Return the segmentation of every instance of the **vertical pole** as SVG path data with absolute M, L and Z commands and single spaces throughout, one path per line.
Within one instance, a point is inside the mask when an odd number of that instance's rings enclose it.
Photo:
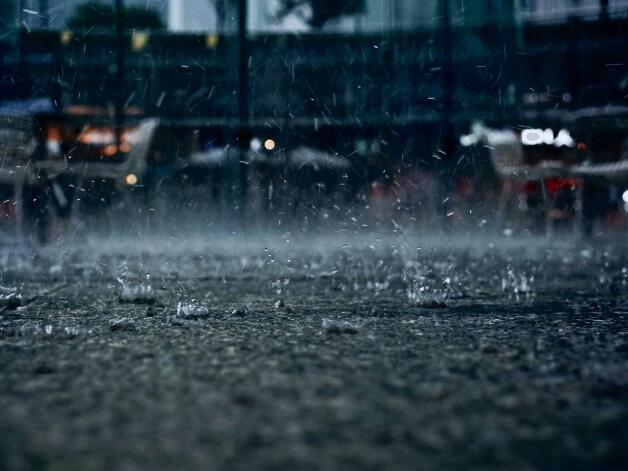
M 239 13 L 238 18 L 238 130 L 237 137 L 238 141 L 239 157 L 239 163 L 240 197 L 239 206 L 241 216 L 244 216 L 247 198 L 248 188 L 248 166 L 246 162 L 247 153 L 249 146 L 250 137 L 249 126 L 249 104 L 248 65 L 249 51 L 247 35 L 247 0 L 238 0 Z
M 24 13 L 26 6 L 25 0 L 21 0 L 20 4 L 18 34 L 19 50 L 18 78 L 19 82 L 18 91 L 19 99 L 24 99 L 29 98 L 31 92 L 30 77 L 30 72 L 27 58 L 28 52 L 26 36 L 27 32 Z
M 600 8 L 599 18 L 600 22 L 606 22 L 609 18 L 609 0 L 599 0 Z
M 443 92 L 441 122 L 442 126 L 441 135 L 441 139 L 445 153 L 448 159 L 453 152 L 453 132 L 452 125 L 453 103 L 454 86 L 453 63 L 452 38 L 452 33 L 449 0 L 441 0 L 442 19 L 441 28 L 442 51 L 443 57 L 443 77 L 442 90 Z
M 20 0 L 19 5 L 18 19 L 19 21 L 20 26 L 24 26 L 24 11 L 26 8 L 26 0 Z
M 54 108 L 56 112 L 60 112 L 62 108 L 63 91 L 62 78 L 63 74 L 64 52 L 64 46 L 58 34 L 57 37 L 57 42 L 55 45 L 55 58 L 56 70 L 52 79 L 51 90 L 51 97 Z
M 40 20 L 42 29 L 48 29 L 49 27 L 49 7 L 48 0 L 39 0 L 39 6 Z
M 441 0 L 441 25 L 442 57 L 443 70 L 441 123 L 440 144 L 441 148 L 444 153 L 444 162 L 439 170 L 440 180 L 440 191 L 438 204 L 439 214 L 443 223 L 443 227 L 447 229 L 449 225 L 447 197 L 449 196 L 449 168 L 455 149 L 455 139 L 453 125 L 453 104 L 454 84 L 451 18 L 449 0 Z
M 581 66 L 580 35 L 581 21 L 575 14 L 569 18 L 569 41 L 568 50 L 569 84 L 572 98 L 570 103 L 572 108 L 575 109 L 581 105 L 582 92 L 583 70 Z
M 60 64 L 62 62 L 61 55 L 61 45 L 57 35 L 57 43 L 54 50 L 55 60 L 57 67 L 56 77 L 52 76 L 51 91 L 51 98 L 55 111 L 59 111 L 61 106 L 61 76 L 62 68 Z M 39 0 L 39 5 L 40 25 L 43 30 L 48 30 L 50 25 L 50 21 L 49 0 Z
M 226 29 L 225 18 L 226 20 L 226 8 L 224 0 L 215 0 L 214 6 L 216 13 L 216 32 L 220 34 L 224 34 Z
M 19 22 L 18 29 L 19 53 L 18 76 L 19 85 L 18 92 L 18 99 L 26 99 L 30 91 L 30 82 L 27 77 L 28 73 L 26 35 L 26 29 L 24 19 L 25 0 L 20 0 L 18 18 Z M 20 176 L 18 181 L 16 181 L 13 188 L 15 201 L 15 215 L 16 233 L 19 243 L 22 243 L 24 235 L 24 177 Z
M 116 52 L 115 85 L 116 89 L 114 93 L 114 112 L 115 142 L 117 151 L 120 152 L 121 139 L 124 122 L 124 106 L 125 94 L 124 89 L 125 67 L 125 42 L 124 19 L 124 0 L 115 0 L 115 17 L 116 35 L 115 33 L 116 46 L 115 50 Z
M 386 67 L 385 75 L 381 78 L 383 83 L 379 84 L 381 88 L 382 109 L 380 111 L 380 116 L 386 116 L 386 113 L 390 111 L 390 97 L 392 89 L 388 85 L 394 83 L 393 78 L 395 73 L 393 70 L 394 36 L 395 22 L 395 7 L 394 2 L 390 1 L 388 5 L 386 26 L 383 35 L 386 39 L 383 49 L 385 67 Z

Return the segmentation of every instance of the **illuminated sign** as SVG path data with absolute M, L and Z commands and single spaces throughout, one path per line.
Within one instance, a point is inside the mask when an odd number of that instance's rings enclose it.
M 521 141 L 523 145 L 531 146 L 538 145 L 552 145 L 555 147 L 574 147 L 575 143 L 569 132 L 563 128 L 555 135 L 552 129 L 546 128 L 548 129 L 524 129 L 521 134 Z

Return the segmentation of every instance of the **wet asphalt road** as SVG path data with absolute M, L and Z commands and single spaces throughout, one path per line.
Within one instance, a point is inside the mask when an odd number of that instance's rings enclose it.
M 341 233 L 309 239 L 289 234 L 253 239 L 106 238 L 54 245 L 33 256 L 30 251 L 3 250 L 0 259 L 0 470 L 342 469 L 628 469 L 628 255 L 624 239 L 587 244 L 529 239 L 430 239 L 398 235 L 356 237 Z

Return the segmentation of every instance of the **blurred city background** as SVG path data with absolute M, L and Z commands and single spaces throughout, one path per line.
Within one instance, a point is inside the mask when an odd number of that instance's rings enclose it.
M 259 226 L 315 229 L 338 223 L 349 229 L 409 226 L 422 230 L 495 228 L 508 234 L 522 231 L 594 235 L 605 230 L 625 230 L 628 207 L 628 0 L 102 0 L 3 0 L 0 8 L 0 214 L 2 230 L 35 240 L 47 241 L 87 227 L 116 226 L 133 222 L 153 229 L 186 218 L 207 227 Z

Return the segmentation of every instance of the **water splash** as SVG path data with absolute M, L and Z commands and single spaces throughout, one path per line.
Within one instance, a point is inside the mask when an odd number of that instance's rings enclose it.
M 210 313 L 207 307 L 198 302 L 194 299 L 188 301 L 182 301 L 178 302 L 177 307 L 176 313 L 177 317 L 180 317 L 190 319 L 194 319 L 208 317 Z
M 329 334 L 357 334 L 360 330 L 362 326 L 356 323 L 351 322 L 342 320 L 330 319 L 322 319 L 322 327 L 325 332 Z
M 145 282 L 140 281 L 138 284 L 132 284 L 123 276 L 117 277 L 117 281 L 121 284 L 120 302 L 126 303 L 147 304 L 151 304 L 155 302 L 155 294 L 150 283 L 150 277 L 148 274 Z
M 516 272 L 513 268 L 509 266 L 505 274 L 501 279 L 501 290 L 508 295 L 508 297 L 516 301 L 524 299 L 528 300 L 534 296 L 533 284 L 535 279 L 534 275 L 529 276 L 523 272 Z

